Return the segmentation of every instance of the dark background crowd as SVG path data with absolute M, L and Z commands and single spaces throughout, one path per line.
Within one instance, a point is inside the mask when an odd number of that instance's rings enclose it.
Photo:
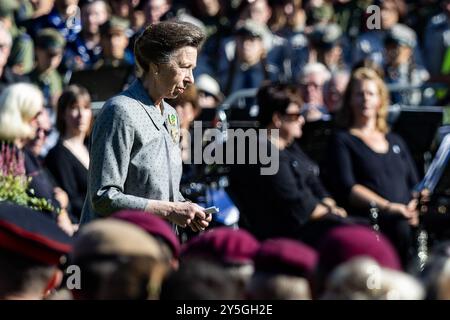
M 0 298 L 114 299 L 450 299 L 450 217 L 449 170 L 447 166 L 433 191 L 420 184 L 448 130 L 450 94 L 450 1 L 358 0 L 272 0 L 107 0 L 1 0 L 0 5 L 0 175 L 32 178 L 22 199 L 0 191 Z M 203 127 L 279 129 L 280 137 L 269 140 L 279 153 L 279 169 L 275 175 L 262 176 L 259 165 L 184 165 L 181 190 L 185 198 L 206 206 L 217 205 L 225 215 L 216 216 L 209 230 L 198 234 L 185 229 L 177 236 L 161 218 L 140 212 L 124 211 L 79 228 L 81 212 L 86 195 L 89 163 L 89 136 L 95 116 L 104 101 L 128 87 L 135 80 L 134 41 L 147 25 L 170 19 L 184 20 L 198 26 L 207 34 L 194 71 L 195 84 L 169 103 L 178 111 L 182 132 L 192 132 L 194 120 L 203 120 Z M 68 288 L 64 270 L 73 263 L 82 269 L 81 288 Z M 191 157 L 190 141 L 182 137 L 180 145 L 184 162 Z M 4 199 L 48 212 L 49 219 Z M 37 131 L 32 135 L 14 121 L 32 123 Z M 25 181 L 0 179 L 5 189 Z M 380 11 L 366 10 L 372 4 Z M 242 89 L 257 89 L 249 94 Z M 43 108 L 30 107 L 38 102 Z

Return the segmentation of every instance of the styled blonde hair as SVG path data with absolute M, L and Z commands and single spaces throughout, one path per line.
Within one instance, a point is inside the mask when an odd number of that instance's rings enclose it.
M 378 75 L 376 71 L 369 68 L 363 67 L 355 70 L 352 74 L 343 98 L 342 107 L 337 117 L 337 121 L 340 126 L 346 129 L 350 128 L 354 122 L 354 116 L 351 103 L 351 99 L 355 88 L 358 83 L 364 81 L 373 81 L 376 83 L 380 97 L 381 105 L 377 112 L 376 127 L 380 132 L 385 133 L 389 131 L 387 120 L 389 104 L 389 92 L 382 78 Z
M 34 138 L 35 131 L 30 124 L 30 122 L 39 112 L 43 108 L 44 100 L 42 93 L 36 86 L 25 83 L 19 83 L 8 86 L 0 96 L 0 140 L 11 141 L 18 139 Z

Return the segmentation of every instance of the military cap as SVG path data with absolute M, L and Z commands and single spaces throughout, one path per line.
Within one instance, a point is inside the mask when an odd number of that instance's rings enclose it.
M 201 74 L 196 78 L 195 85 L 197 89 L 197 90 L 205 92 L 210 94 L 215 97 L 219 101 L 223 99 L 223 95 L 220 89 L 220 87 L 218 83 L 214 78 L 207 74 Z
M 133 224 L 141 228 L 153 236 L 160 239 L 166 243 L 167 243 L 171 250 L 174 257 L 178 258 L 180 251 L 181 246 L 177 236 L 173 231 L 171 227 L 166 221 L 152 213 L 134 210 L 124 210 L 116 213 L 110 217 L 113 218 L 125 221 Z
M 39 31 L 37 34 L 35 42 L 36 47 L 47 50 L 54 53 L 58 53 L 63 51 L 66 43 L 64 37 L 55 29 L 51 28 L 47 28 Z
M 181 254 L 181 258 L 197 256 L 212 260 L 226 264 L 253 264 L 253 258 L 260 246 L 259 241 L 254 238 L 251 234 L 244 230 L 240 229 L 234 229 L 226 227 L 218 227 L 201 234 L 187 242 L 182 248 Z
M 0 249 L 12 252 L 19 256 L 22 256 L 38 263 L 48 265 L 56 265 L 60 263 L 60 258 L 69 253 L 72 247 L 72 239 L 64 232 L 59 228 L 55 221 L 43 213 L 21 206 L 8 202 L 4 201 L 0 203 Z
M 311 12 L 310 13 L 313 20 L 314 21 L 318 21 L 329 20 L 333 17 L 334 13 L 333 6 L 330 4 L 325 3 L 320 6 L 311 8 Z
M 268 32 L 266 26 L 263 25 L 250 19 L 247 19 L 236 31 L 236 35 L 244 36 L 255 37 L 263 38 L 267 33 Z
M 330 272 L 339 265 L 356 257 L 363 256 L 367 256 L 372 258 L 378 262 L 380 266 L 397 270 L 401 270 L 401 266 L 399 258 L 395 250 L 391 244 L 382 234 L 367 227 L 359 226 L 343 226 L 334 228 L 326 234 L 318 249 L 319 255 L 318 267 L 325 273 Z
M 114 16 L 110 18 L 110 19 L 100 26 L 100 31 L 101 35 L 110 35 L 111 33 L 115 33 L 117 32 L 122 33 L 126 33 L 129 28 L 129 21 L 115 16 Z
M 98 257 L 122 256 L 151 257 L 157 259 L 163 258 L 159 243 L 155 239 L 140 228 L 130 223 L 113 219 L 99 219 L 84 226 L 79 232 L 74 242 L 73 250 L 71 256 L 73 262 L 78 262 L 82 260 L 94 259 Z
M 385 40 L 385 44 L 394 43 L 394 44 L 403 45 L 407 46 L 412 48 L 416 46 L 417 42 L 415 33 L 412 29 L 404 25 L 400 24 L 396 24 L 388 31 Z
M 317 262 L 317 255 L 316 251 L 307 245 L 293 239 L 277 238 L 264 241 L 255 256 L 254 260 L 255 272 L 263 272 L 275 274 L 280 274 L 304 277 L 308 277 L 313 272 Z
M 19 7 L 19 1 L 17 0 L 1 0 L 0 3 L 0 17 L 6 17 L 13 16 L 15 10 L 16 11 Z

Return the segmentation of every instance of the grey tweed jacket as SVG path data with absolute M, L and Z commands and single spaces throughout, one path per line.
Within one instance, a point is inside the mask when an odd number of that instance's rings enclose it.
M 95 218 L 109 216 L 114 212 L 123 209 L 136 209 L 141 210 L 145 208 L 149 200 L 184 201 L 179 189 L 182 170 L 182 163 L 179 145 L 179 123 L 176 110 L 163 101 L 163 114 L 155 107 L 140 80 L 136 80 L 127 90 L 107 101 L 96 118 L 91 136 L 90 160 L 87 195 L 82 212 L 81 223 L 86 223 Z

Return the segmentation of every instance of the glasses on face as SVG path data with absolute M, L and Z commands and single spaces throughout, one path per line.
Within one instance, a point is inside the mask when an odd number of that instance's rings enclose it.
M 46 136 L 44 137 L 48 137 L 51 134 L 52 130 L 50 129 L 37 128 L 36 134 L 39 135 L 41 133 L 42 133 Z
M 283 116 L 287 121 L 296 121 L 301 117 L 305 117 L 307 110 L 303 110 L 299 112 L 296 112 L 284 113 Z
M 212 94 L 208 92 L 204 91 L 200 91 L 198 92 L 200 96 L 207 97 L 211 97 L 215 98 L 216 97 Z

